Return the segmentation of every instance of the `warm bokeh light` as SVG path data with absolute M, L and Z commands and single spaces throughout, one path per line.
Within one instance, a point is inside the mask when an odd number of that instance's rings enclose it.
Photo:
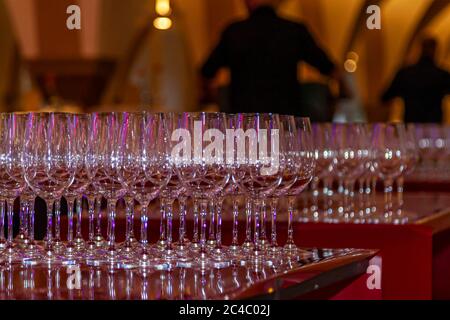
M 354 73 L 357 69 L 357 62 L 355 60 L 351 59 L 347 59 L 344 64 L 344 68 L 347 72 L 352 73 Z
M 357 64 L 359 60 L 359 55 L 355 52 L 354 51 L 350 51 L 349 53 L 348 51 L 347 58 L 356 62 Z
M 170 4 L 170 0 L 156 0 L 155 6 L 155 10 L 158 15 L 162 16 L 166 16 L 170 14 L 171 12 Z
M 153 24 L 156 29 L 161 30 L 166 30 L 170 29 L 172 25 L 172 21 L 170 18 L 166 17 L 157 17 L 156 19 L 155 17 Z

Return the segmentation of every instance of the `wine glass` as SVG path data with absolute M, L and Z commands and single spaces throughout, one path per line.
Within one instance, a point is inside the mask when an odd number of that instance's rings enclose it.
M 286 194 L 288 202 L 288 229 L 287 240 L 283 248 L 283 251 L 288 260 L 293 258 L 298 260 L 301 256 L 309 255 L 308 253 L 300 250 L 296 245 L 294 241 L 294 233 L 293 222 L 295 199 L 307 186 L 311 180 L 313 176 L 315 168 L 315 159 L 311 126 L 309 118 L 295 117 L 295 131 L 291 131 L 283 137 L 287 154 L 292 160 L 295 165 L 296 170 L 296 181 L 289 189 Z
M 21 262 L 24 256 L 19 247 L 15 247 L 13 240 L 13 227 L 14 201 L 22 192 L 26 185 L 23 176 L 22 160 L 27 114 L 4 113 L 0 113 L 0 191 L 6 200 L 7 210 L 7 229 L 8 233 L 6 246 L 3 252 L 0 253 L 0 261 L 5 261 L 11 263 Z
M 387 222 L 397 222 L 393 219 L 392 200 L 392 192 L 394 180 L 401 175 L 405 167 L 404 158 L 406 151 L 406 134 L 404 124 L 398 123 L 378 123 L 373 125 L 372 145 L 373 163 L 379 178 L 383 180 L 384 186 L 385 197 L 384 220 Z
M 71 134 L 71 115 L 59 113 L 33 113 L 28 115 L 27 124 L 25 148 L 23 155 L 23 163 L 25 180 L 29 187 L 39 196 L 45 200 L 47 208 L 47 232 L 45 242 L 45 255 L 42 261 L 48 264 L 57 264 L 62 262 L 61 256 L 55 253 L 53 246 L 53 242 L 52 229 L 53 225 L 52 212 L 52 207 L 55 200 L 60 199 L 63 193 L 73 182 L 75 173 L 74 146 L 72 142 L 73 138 Z
M 164 125 L 163 115 L 155 113 L 136 113 L 125 115 L 120 137 L 120 149 L 122 162 L 119 171 L 119 177 L 127 187 L 127 191 L 136 199 L 141 206 L 141 250 L 138 261 L 127 261 L 126 265 L 130 267 L 139 264 L 139 266 L 145 268 L 151 266 L 153 262 L 149 249 L 148 236 L 148 207 L 151 201 L 157 197 L 170 178 L 172 172 L 168 158 L 170 154 L 166 129 Z
M 319 214 L 322 213 L 322 219 L 327 222 L 333 220 L 331 216 L 330 203 L 328 194 L 330 194 L 328 190 L 332 188 L 332 173 L 334 168 L 336 153 L 334 138 L 332 131 L 332 123 L 316 123 L 312 125 L 312 131 L 314 147 L 314 154 L 316 163 L 315 174 L 313 179 L 314 185 L 312 186 L 313 198 L 313 207 L 316 208 L 313 219 L 318 221 L 319 217 Z M 320 213 L 318 202 L 319 198 L 318 183 L 321 179 L 323 182 L 323 190 L 322 194 L 324 197 L 323 201 L 324 207 Z
M 415 128 L 414 124 L 408 124 L 405 130 L 405 152 L 403 156 L 404 169 L 401 175 L 397 177 L 395 183 L 397 187 L 397 200 L 398 204 L 397 213 L 397 217 L 402 215 L 404 200 L 403 202 L 404 182 L 404 178 L 409 175 L 413 172 L 419 160 L 419 156 L 417 144 L 414 136 Z
M 67 243 L 65 247 L 64 255 L 66 264 L 74 264 L 80 256 L 78 251 L 76 250 L 82 248 L 75 244 L 73 231 L 74 203 L 76 199 L 80 197 L 87 188 L 90 182 L 85 162 L 87 151 L 88 140 L 90 119 L 90 115 L 84 114 L 71 116 L 70 133 L 71 134 L 74 153 L 73 160 L 75 171 L 74 181 L 64 192 L 64 196 L 67 202 L 68 213 L 67 214 L 68 219 L 67 232 Z M 77 224 L 81 226 L 81 218 L 79 215 L 77 219 Z M 90 226 L 90 232 L 92 231 Z
M 298 156 L 298 148 L 295 137 L 297 130 L 295 119 L 293 116 L 280 116 L 279 142 L 280 164 L 281 180 L 278 186 L 269 196 L 271 213 L 271 242 L 267 252 L 266 264 L 271 266 L 282 262 L 282 248 L 278 246 L 276 226 L 277 222 L 277 213 L 278 199 L 286 195 L 291 187 L 295 184 L 298 178 L 298 161 L 295 160 Z
M 99 248 L 97 254 L 87 259 L 87 265 L 100 265 L 104 264 L 113 269 L 121 267 L 121 261 L 116 244 L 115 232 L 116 208 L 117 201 L 126 194 L 127 188 L 119 178 L 119 170 L 121 163 L 120 143 L 119 140 L 121 131 L 126 123 L 126 114 L 111 112 L 113 113 L 95 113 L 91 114 L 90 127 L 90 133 L 86 161 L 86 165 L 90 179 L 95 187 L 107 201 L 108 219 L 108 224 L 107 235 L 108 245 L 106 251 Z
M 176 128 L 171 134 L 172 149 L 171 158 L 178 176 L 181 181 L 199 204 L 200 208 L 201 227 L 200 250 L 194 259 L 193 265 L 203 269 L 212 263 L 207 251 L 206 234 L 206 221 L 208 202 L 210 198 L 217 194 L 224 188 L 228 181 L 230 176 L 224 159 L 225 151 L 225 145 L 224 140 L 227 123 L 225 114 L 221 113 L 183 113 L 174 115 L 173 124 L 172 128 Z
M 253 248 L 250 255 L 241 263 L 259 264 L 264 263 L 264 253 L 260 245 L 260 234 L 262 199 L 267 196 L 273 193 L 275 189 L 279 186 L 282 180 L 282 170 L 280 170 L 279 138 L 280 123 L 279 116 L 274 114 L 237 114 L 235 121 L 235 130 L 233 130 L 232 135 L 227 134 L 227 160 L 232 164 L 231 169 L 233 182 L 238 185 L 241 191 L 248 196 L 252 201 L 247 203 L 247 239 L 249 231 L 249 211 L 253 209 L 254 223 L 254 231 Z M 234 148 L 230 149 L 232 153 L 231 162 L 228 150 L 229 143 Z M 233 154 L 236 149 L 236 156 Z
M 368 135 L 366 126 L 362 123 L 351 123 L 349 124 L 334 124 L 333 129 L 333 134 L 335 138 L 336 148 L 336 154 L 334 170 L 340 182 L 340 187 L 344 186 L 344 203 L 342 215 L 342 219 L 347 222 L 354 218 L 354 210 L 353 206 L 354 188 L 356 180 L 365 172 L 365 167 L 370 158 L 370 152 Z

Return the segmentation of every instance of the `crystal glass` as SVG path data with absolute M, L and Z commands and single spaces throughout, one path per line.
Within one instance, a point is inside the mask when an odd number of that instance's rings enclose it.
M 344 221 L 350 221 L 354 218 L 355 214 L 353 205 L 354 201 L 354 188 L 356 180 L 365 172 L 366 165 L 370 158 L 370 143 L 366 126 L 362 123 L 353 123 L 349 124 L 333 124 L 333 133 L 336 145 L 336 156 L 334 170 L 339 182 L 339 187 L 343 189 L 343 208 L 339 208 L 340 219 Z
M 235 117 L 235 129 L 229 143 L 233 146 L 231 159 L 227 154 L 227 161 L 231 161 L 231 168 L 233 181 L 251 202 L 247 204 L 247 240 L 249 232 L 248 226 L 251 216 L 248 212 L 252 209 L 254 218 L 254 231 L 253 248 L 248 256 L 242 263 L 257 264 L 265 263 L 264 253 L 260 245 L 260 233 L 262 200 L 267 196 L 273 193 L 280 184 L 282 180 L 282 170 L 280 170 L 280 120 L 278 115 L 270 114 L 237 114 Z M 249 250 L 244 247 L 243 250 Z
M 86 166 L 87 147 L 90 121 L 90 115 L 81 114 L 71 116 L 70 132 L 74 153 L 73 160 L 75 171 L 75 175 L 73 183 L 64 191 L 64 196 L 67 202 L 68 213 L 67 214 L 68 219 L 67 232 L 67 243 L 64 249 L 65 264 L 75 264 L 81 257 L 81 251 L 85 247 L 77 246 L 74 240 L 73 217 L 74 219 L 74 204 L 76 199 L 78 198 L 77 205 L 78 205 L 82 194 L 87 188 L 90 182 Z M 80 229 L 81 226 L 81 218 L 80 214 L 77 218 L 77 224 Z M 81 211 L 79 207 L 78 209 L 79 213 Z
M 55 200 L 60 199 L 64 191 L 72 184 L 75 175 L 74 146 L 71 131 L 72 116 L 67 114 L 57 113 L 32 113 L 28 115 L 26 129 L 26 139 L 23 160 L 24 175 L 26 182 L 33 192 L 45 200 L 47 207 L 47 232 L 45 242 L 45 254 L 43 258 L 43 262 L 51 264 L 57 264 L 63 261 L 61 256 L 54 251 L 52 230 L 53 228 L 53 220 L 52 207 Z
M 403 159 L 406 152 L 406 134 L 404 124 L 396 123 L 389 124 L 380 123 L 373 126 L 372 144 L 373 162 L 379 177 L 384 183 L 385 200 L 384 217 L 384 221 L 389 223 L 392 222 L 396 223 L 397 221 L 393 216 L 392 193 L 394 180 L 401 175 L 405 167 Z
M 7 240 L 5 249 L 0 254 L 0 261 L 11 263 L 21 262 L 24 256 L 22 251 L 19 247 L 14 245 L 13 238 L 13 218 L 14 200 L 22 193 L 26 185 L 23 176 L 22 158 L 24 148 L 27 114 L 4 113 L 0 113 L 0 192 L 6 201 L 7 221 Z
M 172 173 L 169 160 L 170 154 L 167 132 L 162 114 L 145 113 L 125 114 L 124 123 L 120 136 L 120 157 L 122 162 L 119 171 L 119 176 L 123 183 L 127 186 L 127 190 L 141 206 L 141 252 L 137 261 L 133 259 L 127 259 L 125 265 L 132 268 L 135 264 L 143 267 L 151 267 L 153 262 L 148 241 L 148 207 L 151 201 L 156 198 L 169 181 Z
M 288 200 L 288 229 L 287 240 L 283 250 L 285 255 L 290 259 L 298 259 L 308 253 L 299 249 L 294 242 L 294 231 L 293 224 L 295 199 L 307 186 L 313 177 L 315 166 L 315 159 L 311 126 L 309 118 L 295 117 L 295 123 L 296 131 L 290 131 L 290 134 L 284 137 L 287 153 L 294 164 L 296 169 L 296 181 L 289 189 L 286 195 Z
M 201 268 L 205 268 L 212 263 L 207 251 L 206 226 L 206 222 L 208 203 L 209 199 L 220 192 L 225 186 L 229 179 L 229 171 L 225 162 L 225 145 L 224 140 L 227 123 L 225 114 L 221 113 L 183 113 L 174 115 L 171 128 L 176 129 L 171 133 L 172 153 L 172 160 L 178 176 L 180 180 L 191 193 L 200 206 L 201 229 L 200 248 L 194 259 L 193 266 Z
M 126 124 L 126 113 L 95 113 L 91 114 L 90 127 L 90 133 L 86 161 L 86 165 L 90 180 L 99 193 L 107 200 L 108 219 L 107 238 L 108 242 L 107 249 L 103 251 L 99 248 L 98 253 L 86 261 L 90 265 L 106 265 L 112 269 L 121 267 L 121 262 L 116 244 L 115 232 L 116 214 L 116 202 L 126 194 L 127 188 L 119 178 L 119 170 L 121 163 L 120 144 L 119 140 L 121 131 Z

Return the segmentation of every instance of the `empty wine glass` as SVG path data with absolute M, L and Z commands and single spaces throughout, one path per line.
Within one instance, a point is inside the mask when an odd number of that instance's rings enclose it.
M 295 138 L 297 131 L 295 120 L 293 116 L 279 116 L 280 121 L 279 138 L 279 151 L 280 157 L 279 164 L 281 175 L 281 181 L 275 190 L 269 194 L 271 213 L 271 243 L 267 253 L 266 264 L 271 265 L 277 264 L 281 262 L 282 254 L 282 248 L 278 246 L 276 226 L 277 222 L 277 207 L 279 198 L 285 196 L 297 180 L 299 170 L 298 165 L 298 161 L 296 161 L 298 149 L 297 142 Z
M 152 265 L 153 261 L 149 250 L 148 235 L 148 207 L 151 201 L 157 197 L 162 189 L 167 183 L 171 176 L 172 170 L 168 159 L 170 155 L 167 134 L 162 114 L 144 113 L 126 114 L 120 137 L 120 149 L 122 162 L 119 171 L 119 177 L 127 187 L 127 191 L 136 199 L 141 206 L 141 251 L 137 263 L 142 267 L 148 267 Z M 132 267 L 136 262 L 132 260 L 125 262 L 127 266 Z
M 341 186 L 343 181 L 344 193 L 344 202 L 342 215 L 342 219 L 347 222 L 351 220 L 354 216 L 353 198 L 354 196 L 354 188 L 356 180 L 364 173 L 366 165 L 370 157 L 370 152 L 368 135 L 365 124 L 359 123 L 354 123 L 350 124 L 334 124 L 333 129 L 333 134 L 335 138 L 336 148 L 335 171 Z
M 108 247 L 105 252 L 100 252 L 86 262 L 90 265 L 99 265 L 104 264 L 113 269 L 121 267 L 121 262 L 116 245 L 115 231 L 116 213 L 116 207 L 117 201 L 125 195 L 127 190 L 126 186 L 119 180 L 119 170 L 121 162 L 120 146 L 119 139 L 122 128 L 125 123 L 124 120 L 125 114 L 113 113 L 95 113 L 91 115 L 90 128 L 90 134 L 88 146 L 88 151 L 86 159 L 86 166 L 88 170 L 89 177 L 93 184 L 107 201 L 108 217 L 108 226 L 107 233 Z
M 309 118 L 295 117 L 295 131 L 290 130 L 288 135 L 286 132 L 283 138 L 287 155 L 293 162 L 296 169 L 296 181 L 289 189 L 286 194 L 288 201 L 288 231 L 287 240 L 283 250 L 288 259 L 298 259 L 303 256 L 308 255 L 308 253 L 299 249 L 294 242 L 294 233 L 293 222 L 295 199 L 307 186 L 313 177 L 315 166 L 315 160 L 311 126 Z
M 75 171 L 74 181 L 64 192 L 64 196 L 67 202 L 68 213 L 67 214 L 68 219 L 67 232 L 67 242 L 64 253 L 65 263 L 72 264 L 76 262 L 81 256 L 77 250 L 81 248 L 75 244 L 74 239 L 73 219 L 74 215 L 74 203 L 76 199 L 80 197 L 87 188 L 90 182 L 85 162 L 87 153 L 88 136 L 89 132 L 90 116 L 85 114 L 71 116 L 70 133 L 72 138 L 73 152 L 74 150 L 73 160 Z M 81 219 L 79 215 L 77 219 L 77 224 L 81 226 Z
M 314 178 L 316 181 L 312 187 L 313 197 L 313 207 L 316 208 L 313 219 L 315 220 L 319 220 L 319 214 L 322 213 L 322 219 L 325 221 L 332 221 L 328 191 L 332 186 L 332 172 L 334 168 L 336 153 L 334 138 L 332 130 L 332 123 L 316 123 L 312 125 L 312 131 L 314 147 L 314 152 L 316 164 Z M 323 182 L 323 210 L 319 211 L 319 198 L 318 183 L 321 179 Z
M 251 200 L 251 204 L 247 202 L 247 218 L 249 218 L 250 204 L 253 208 L 254 224 L 254 231 L 253 248 L 250 255 L 241 263 L 259 264 L 264 263 L 264 253 L 260 245 L 260 235 L 262 199 L 267 196 L 273 193 L 280 184 L 282 180 L 282 170 L 280 170 L 280 156 L 279 152 L 280 136 L 279 137 L 280 123 L 279 116 L 274 114 L 237 114 L 235 121 L 235 130 L 233 130 L 231 137 L 227 134 L 227 151 L 228 149 L 228 139 L 233 139 L 229 142 L 232 146 L 231 168 L 233 181 Z M 249 230 L 249 222 L 247 219 L 247 239 Z M 230 158 L 228 152 L 227 157 L 228 162 Z M 236 149 L 236 155 L 233 154 Z
M 200 206 L 201 229 L 200 246 L 200 251 L 195 256 L 193 264 L 197 267 L 204 268 L 211 264 L 211 260 L 209 257 L 206 246 L 206 220 L 208 203 L 209 199 L 220 192 L 225 186 L 229 179 L 229 173 L 224 159 L 225 151 L 224 137 L 227 124 L 225 114 L 221 113 L 183 113 L 174 115 L 172 128 L 175 128 L 171 135 L 171 141 L 173 146 L 171 158 L 178 176 L 180 180 L 191 193 L 195 200 L 197 200 Z
M 75 171 L 74 152 L 70 127 L 71 125 L 71 115 L 58 113 L 34 113 L 28 115 L 27 124 L 25 148 L 23 156 L 24 177 L 29 187 L 39 196 L 45 200 L 47 208 L 47 232 L 45 242 L 45 255 L 42 261 L 49 264 L 62 262 L 61 256 L 55 253 L 53 246 L 53 242 L 52 229 L 53 225 L 52 212 L 52 207 L 55 200 L 60 199 L 63 193 L 73 182 Z
M 5 261 L 9 263 L 21 262 L 24 256 L 19 247 L 15 247 L 13 240 L 13 227 L 14 201 L 22 192 L 26 185 L 23 176 L 23 169 L 21 159 L 22 159 L 27 115 L 23 114 L 7 113 L 0 113 L 0 191 L 6 200 L 7 210 L 7 229 L 8 233 L 6 247 L 0 254 L 0 261 Z
M 394 180 L 401 175 L 404 169 L 404 163 L 403 158 L 405 154 L 405 145 L 406 137 L 404 125 L 399 123 L 386 124 L 382 123 L 378 123 L 373 125 L 372 145 L 373 159 L 373 163 L 379 178 L 383 180 L 384 184 L 385 199 L 384 218 L 386 222 L 395 222 L 395 218 L 393 221 L 392 198 L 392 192 Z
M 403 155 L 404 169 L 401 175 L 397 177 L 395 183 L 397 187 L 397 203 L 398 201 L 397 216 L 402 215 L 403 206 L 404 178 L 409 175 L 413 172 L 419 160 L 419 156 L 418 149 L 414 135 L 415 129 L 414 124 L 408 124 L 406 129 L 405 136 L 405 152 Z

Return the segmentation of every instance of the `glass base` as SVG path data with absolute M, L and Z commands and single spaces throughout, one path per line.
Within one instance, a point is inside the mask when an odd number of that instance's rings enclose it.
M 232 259 L 228 254 L 227 252 L 228 252 L 227 248 L 222 247 L 217 249 L 217 247 L 210 251 L 211 260 L 211 264 L 213 267 L 218 269 L 223 268 L 229 267 L 231 265 Z
M 6 247 L 0 254 L 0 263 L 11 264 L 19 264 L 23 263 L 24 257 L 23 252 L 16 247 Z
M 74 240 L 74 244 L 77 249 L 79 250 L 83 248 L 84 248 L 85 244 L 85 243 L 84 239 L 80 237 L 76 237 Z

